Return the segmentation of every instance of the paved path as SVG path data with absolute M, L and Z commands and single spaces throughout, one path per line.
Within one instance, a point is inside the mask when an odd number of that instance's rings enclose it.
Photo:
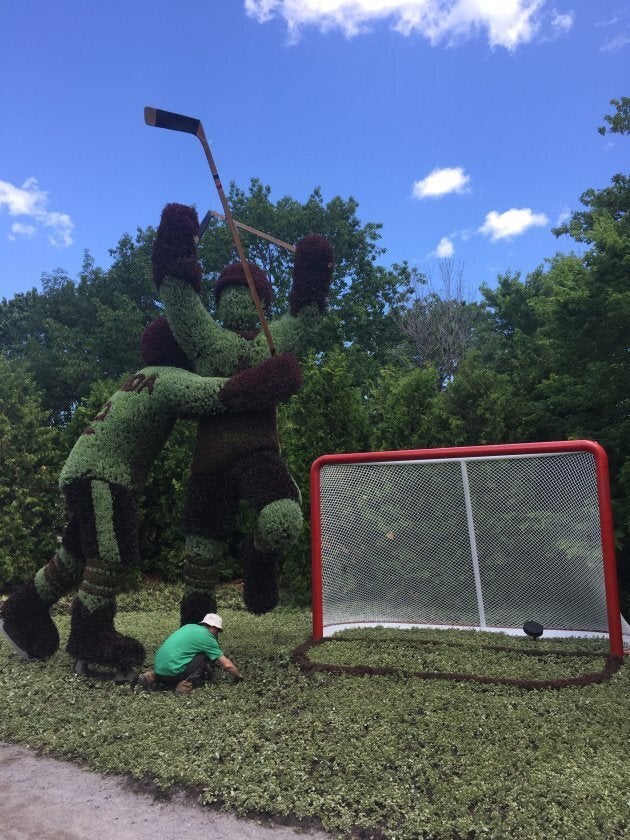
M 149 794 L 135 792 L 126 788 L 124 779 L 92 773 L 65 762 L 37 755 L 19 746 L 0 743 L 0 835 L 3 840 L 157 840 L 181 840 L 185 838 L 211 838 L 217 840 L 330 840 L 330 836 L 320 831 L 298 831 L 284 826 L 269 827 L 216 812 L 197 804 L 183 794 L 176 794 L 170 801 L 157 801 Z

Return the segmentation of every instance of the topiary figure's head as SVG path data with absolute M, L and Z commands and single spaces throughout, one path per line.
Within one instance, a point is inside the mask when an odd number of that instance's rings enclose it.
M 217 280 L 214 289 L 217 318 L 225 328 L 239 333 L 251 331 L 260 326 L 257 311 L 248 286 L 245 272 L 241 263 L 237 262 L 231 264 L 224 269 Z M 255 264 L 247 262 L 263 309 L 267 310 L 273 297 L 273 290 L 267 275 Z

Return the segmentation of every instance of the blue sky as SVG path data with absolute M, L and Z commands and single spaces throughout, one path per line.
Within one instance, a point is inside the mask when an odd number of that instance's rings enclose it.
M 382 222 L 383 264 L 406 260 L 425 271 L 442 254 L 463 263 L 465 281 L 473 290 L 509 269 L 528 272 L 559 250 L 571 250 L 571 240 L 554 238 L 550 229 L 578 203 L 584 189 L 605 187 L 614 173 L 628 169 L 628 138 L 596 133 L 611 99 L 626 95 L 630 66 L 630 5 L 606 0 L 286 0 L 144 0 L 97 3 L 86 0 L 27 0 L 19 4 L 6 1 L 0 10 L 0 298 L 40 286 L 41 274 L 61 267 L 75 278 L 86 248 L 104 269 L 111 263 L 108 252 L 123 234 L 158 222 L 162 206 L 170 200 L 197 205 L 200 212 L 221 209 L 200 143 L 193 137 L 145 126 L 142 109 L 148 105 L 201 118 L 223 180 L 246 188 L 253 176 L 272 186 L 272 200 L 288 194 L 302 201 L 319 185 L 326 202 L 336 195 L 357 199 L 361 221 Z

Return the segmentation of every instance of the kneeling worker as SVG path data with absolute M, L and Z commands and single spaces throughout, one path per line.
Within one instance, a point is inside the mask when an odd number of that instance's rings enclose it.
M 237 667 L 225 656 L 218 643 L 218 636 L 223 628 L 223 620 L 218 614 L 210 613 L 205 616 L 199 624 L 184 624 L 167 638 L 155 654 L 153 671 L 148 671 L 138 677 L 138 683 L 149 692 L 160 686 L 175 686 L 175 693 L 179 695 L 189 694 L 204 681 L 212 666 L 216 662 L 238 682 L 243 679 Z

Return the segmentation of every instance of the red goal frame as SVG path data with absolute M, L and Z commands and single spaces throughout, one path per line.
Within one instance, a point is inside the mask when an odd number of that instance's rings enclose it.
M 607 452 L 597 443 L 589 440 L 560 441 L 526 443 L 375 452 L 331 454 L 318 457 L 312 465 L 310 474 L 311 516 L 313 639 L 321 639 L 325 636 L 323 597 L 322 552 L 321 470 L 328 465 L 415 461 L 434 459 L 460 459 L 465 458 L 582 452 L 590 453 L 594 457 L 598 502 L 609 642 L 611 656 L 623 656 L 624 651 L 617 574 Z

